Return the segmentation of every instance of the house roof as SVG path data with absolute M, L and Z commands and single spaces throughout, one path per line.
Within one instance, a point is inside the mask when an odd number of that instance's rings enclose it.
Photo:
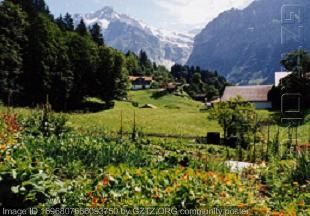
M 271 89 L 272 89 L 272 85 L 256 85 L 254 86 L 227 86 L 222 97 L 222 101 L 227 101 L 238 96 L 241 96 L 244 100 L 254 102 L 259 102 L 268 101 L 268 94 Z
M 129 80 L 132 81 L 134 81 L 138 79 L 144 79 L 146 81 L 151 81 L 154 79 L 150 76 L 129 76 Z

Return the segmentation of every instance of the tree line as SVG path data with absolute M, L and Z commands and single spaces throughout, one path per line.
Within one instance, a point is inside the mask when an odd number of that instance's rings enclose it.
M 168 79 L 170 73 L 162 66 L 158 66 L 149 60 L 146 53 L 142 50 L 139 55 L 130 52 L 125 54 L 105 45 L 101 29 L 98 24 L 87 27 L 83 20 L 75 27 L 72 16 L 68 13 L 55 19 L 43 0 L 5 0 L 0 3 L 0 46 L 1 50 L 0 59 L 0 100 L 5 104 L 17 106 L 34 106 L 45 103 L 47 99 L 55 110 L 77 109 L 86 97 L 97 97 L 101 99 L 109 106 L 114 99 L 122 99 L 127 97 L 128 75 L 153 75 L 161 79 Z
M 219 75 L 218 75 L 217 71 L 203 70 L 199 67 L 189 66 L 185 65 L 185 66 L 178 64 L 174 64 L 171 69 L 171 74 L 178 82 L 190 84 L 184 89 L 192 98 L 200 98 L 197 96 L 201 95 L 206 98 L 210 101 L 219 97 L 222 95 L 226 85 L 228 84 L 225 78 Z

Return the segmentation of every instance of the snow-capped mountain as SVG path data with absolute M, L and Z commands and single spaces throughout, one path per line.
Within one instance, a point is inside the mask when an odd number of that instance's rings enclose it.
M 193 47 L 193 35 L 181 33 L 172 32 L 165 30 L 155 28 L 147 25 L 142 22 L 123 14 L 116 13 L 111 7 L 104 7 L 104 8 L 93 13 L 81 14 L 74 14 L 74 21 L 76 25 L 83 19 L 86 25 L 90 26 L 97 23 L 101 26 L 104 36 L 106 44 L 123 51 L 126 52 L 130 50 L 134 52 L 139 53 L 141 49 L 145 50 L 150 58 L 160 64 L 163 64 L 169 67 L 175 63 L 185 64 L 188 59 Z

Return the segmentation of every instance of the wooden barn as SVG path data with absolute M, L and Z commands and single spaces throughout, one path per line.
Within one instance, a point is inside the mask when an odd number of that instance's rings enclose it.
M 253 103 L 257 109 L 271 109 L 272 107 L 272 103 L 269 99 L 268 95 L 273 86 L 271 85 L 255 85 L 253 86 L 227 86 L 221 99 L 221 101 L 227 101 L 238 96 L 240 96 L 245 100 Z

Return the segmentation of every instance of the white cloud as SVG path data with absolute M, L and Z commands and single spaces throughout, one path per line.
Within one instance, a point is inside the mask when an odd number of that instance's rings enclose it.
M 165 10 L 172 16 L 176 18 L 178 22 L 182 23 L 184 25 L 199 26 L 204 25 L 216 17 L 222 12 L 229 9 L 233 8 L 237 8 L 241 9 L 249 5 L 253 0 L 154 0 L 156 4 L 158 4 L 161 8 Z

